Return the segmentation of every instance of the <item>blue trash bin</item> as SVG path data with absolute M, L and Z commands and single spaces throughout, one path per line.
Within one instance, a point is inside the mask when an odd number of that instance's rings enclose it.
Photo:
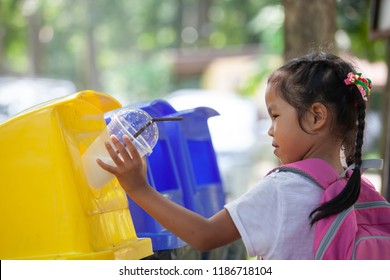
M 164 127 L 172 147 L 172 151 L 175 165 L 178 171 L 183 190 L 185 207 L 205 217 L 209 217 L 224 208 L 225 200 L 225 195 L 222 181 L 218 166 L 217 160 L 208 125 L 208 118 L 219 115 L 215 110 L 207 107 L 199 107 L 189 110 L 177 111 L 165 100 L 158 99 L 153 101 L 139 104 L 136 106 L 152 114 L 157 111 L 159 116 L 182 116 L 184 120 L 177 122 L 167 122 L 159 123 L 159 125 Z
M 176 111 L 166 100 L 159 99 L 151 101 L 133 104 L 129 107 L 136 107 L 144 110 L 153 117 L 170 117 L 183 116 L 183 121 L 158 122 L 159 139 L 151 155 L 147 157 L 148 167 L 148 180 L 151 186 L 168 198 L 177 203 L 205 217 L 209 217 L 223 209 L 225 202 L 225 194 L 208 125 L 208 118 L 219 115 L 214 109 L 206 107 L 200 107 L 188 110 Z M 168 231 L 139 207 L 129 198 L 129 205 L 135 229 L 139 237 L 148 237 L 152 239 L 153 250 L 157 252 L 182 248 L 186 255 L 194 256 L 194 254 L 188 254 L 186 243 Z M 107 123 L 111 120 L 108 112 L 105 117 Z M 174 253 L 180 255 L 181 251 Z
M 162 123 L 157 123 L 159 131 L 159 139 L 155 146 L 151 155 L 147 159 L 148 164 L 147 177 L 149 184 L 166 197 L 176 203 L 180 205 L 184 206 L 183 193 L 181 183 L 174 159 L 173 152 L 173 148 L 171 144 L 165 128 Z M 128 197 L 129 207 L 136 232 L 138 237 L 146 237 L 151 238 L 153 250 L 156 251 L 176 249 L 186 245 L 186 243 L 163 227 Z M 158 111 L 153 108 L 145 108 L 145 110 L 152 117 L 159 117 L 163 116 Z M 110 115 L 117 110 L 109 112 L 105 116 L 105 120 L 108 125 L 111 119 Z M 132 105 L 128 107 L 140 107 L 136 105 Z
M 225 203 L 225 194 L 209 129 L 208 124 L 208 118 L 219 115 L 215 110 L 207 107 L 200 107 L 188 110 L 177 111 L 167 102 L 163 100 L 156 100 L 151 102 L 142 104 L 141 108 L 147 111 L 153 109 L 159 111 L 162 116 L 182 116 L 183 120 L 179 122 L 169 122 L 163 123 L 173 148 L 174 161 L 179 173 L 182 187 L 183 185 L 184 203 L 185 207 L 205 217 L 210 217 L 223 208 Z M 201 254 L 201 259 L 226 259 L 231 258 L 231 246 L 229 245 L 207 252 Z M 178 252 L 184 251 L 191 252 L 188 248 L 184 247 Z M 199 252 L 193 249 L 192 252 Z

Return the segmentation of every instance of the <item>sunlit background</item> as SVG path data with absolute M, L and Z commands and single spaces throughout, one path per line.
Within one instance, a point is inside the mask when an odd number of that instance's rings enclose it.
M 47 100 L 86 89 L 91 89 L 112 95 L 125 106 L 136 102 L 161 98 L 168 100 L 178 110 L 199 106 L 214 107 L 221 115 L 210 120 L 210 127 L 222 174 L 230 198 L 236 197 L 248 188 L 270 168 L 277 163 L 271 151 L 270 140 L 267 135 L 268 121 L 263 98 L 265 80 L 269 73 L 283 63 L 283 28 L 285 11 L 283 1 L 267 0 L 140 0 L 118 1 L 96 0 L 0 0 L 0 122 L 24 109 Z M 387 76 L 385 60 L 386 49 L 384 41 L 370 41 L 368 37 L 370 16 L 370 0 L 337 0 L 337 31 L 335 35 L 337 47 L 341 52 L 350 54 L 373 80 L 377 94 L 373 98 L 368 116 L 370 138 L 365 142 L 367 154 L 378 156 L 378 139 L 381 135 L 380 93 L 385 85 Z

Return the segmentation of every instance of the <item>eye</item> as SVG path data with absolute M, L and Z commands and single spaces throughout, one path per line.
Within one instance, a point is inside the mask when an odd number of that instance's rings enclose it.
M 271 119 L 274 120 L 280 115 L 277 114 L 271 114 Z

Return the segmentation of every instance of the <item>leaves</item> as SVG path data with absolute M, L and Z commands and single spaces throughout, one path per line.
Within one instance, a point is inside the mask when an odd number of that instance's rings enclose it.
M 262 44 L 262 54 L 274 53 L 280 55 L 283 51 L 283 9 L 280 1 L 266 0 L 167 0 L 161 1 L 147 0 L 114 1 L 98 0 L 1 0 L 0 5 L 0 71 L 4 74 L 27 74 L 30 69 L 38 69 L 37 75 L 69 79 L 76 83 L 79 89 L 89 88 L 95 85 L 100 88 L 93 88 L 112 94 L 124 95 L 127 99 L 148 98 L 167 93 L 183 81 L 175 81 L 172 77 L 172 63 L 167 55 L 167 50 L 180 48 L 195 49 L 209 47 L 218 49 L 233 46 L 251 44 Z M 368 40 L 368 1 L 360 0 L 338 0 L 339 28 L 345 30 L 351 41 L 350 47 L 356 55 L 373 59 L 380 59 L 384 57 L 384 43 L 379 41 L 373 43 Z M 264 73 L 259 73 L 249 84 L 249 91 L 253 91 L 254 84 Z M 28 23 L 31 15 L 38 27 L 34 29 Z M 30 57 L 32 50 L 40 54 L 34 60 Z M 38 63 L 40 67 L 32 67 L 31 63 Z M 32 36 L 40 40 L 31 40 Z

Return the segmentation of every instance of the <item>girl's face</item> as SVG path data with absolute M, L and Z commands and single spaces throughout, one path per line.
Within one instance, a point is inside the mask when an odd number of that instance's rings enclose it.
M 275 149 L 274 153 L 280 160 L 284 164 L 290 163 L 304 159 L 310 152 L 312 145 L 311 137 L 312 135 L 306 132 L 300 127 L 296 111 L 292 106 L 279 96 L 272 84 L 268 84 L 265 95 L 265 100 L 269 115 L 271 117 L 272 123 L 268 133 L 273 139 L 272 144 Z M 302 125 L 305 125 L 304 121 Z

